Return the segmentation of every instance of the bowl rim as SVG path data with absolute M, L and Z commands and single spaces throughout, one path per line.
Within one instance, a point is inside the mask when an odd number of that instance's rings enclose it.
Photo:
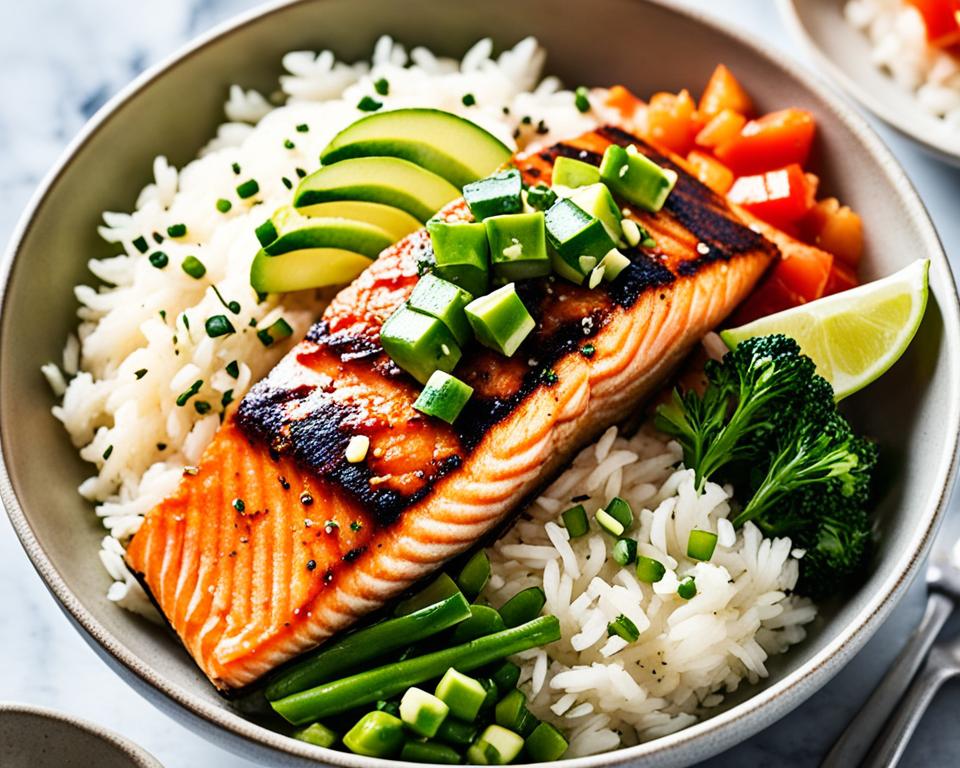
M 960 142 L 954 148 L 940 142 L 930 133 L 920 132 L 897 110 L 891 107 L 881 98 L 859 84 L 856 79 L 848 75 L 816 41 L 801 18 L 798 8 L 798 0 L 777 0 L 781 18 L 795 42 L 807 51 L 816 64 L 851 97 L 903 136 L 914 142 L 927 152 L 944 161 L 960 167 Z M 838 14 L 839 20 L 844 23 L 842 14 Z
M 0 700 L 0 718 L 7 714 L 21 714 L 37 716 L 43 719 L 61 722 L 95 737 L 119 749 L 140 768 L 162 768 L 162 764 L 146 750 L 127 738 L 105 727 L 91 721 L 48 707 Z
M 671 734 L 631 747 L 565 761 L 571 768 L 595 768 L 647 758 L 659 764 L 675 759 L 689 762 L 698 742 L 712 742 L 715 752 L 733 746 L 791 710 L 826 683 L 876 631 L 910 585 L 931 545 L 951 491 L 957 470 L 960 435 L 960 397 L 950 398 L 948 441 L 936 471 L 938 493 L 923 511 L 900 558 L 855 618 L 804 665 L 737 705 Z M 14 491 L 0 440 L 0 499 L 34 568 L 75 624 L 108 656 L 136 678 L 136 691 L 156 691 L 195 717 L 225 731 L 229 735 L 285 755 L 288 760 L 299 758 L 349 768 L 416 768 L 420 764 L 362 756 L 309 745 L 252 722 L 235 711 L 222 709 L 164 678 L 129 649 L 119 637 L 105 629 L 81 603 L 41 547 Z M 953 274 L 928 212 L 901 166 L 867 122 L 832 92 L 822 79 L 769 45 L 731 23 L 681 5 L 679 0 L 630 0 L 664 9 L 729 39 L 767 60 L 787 77 L 796 78 L 863 144 L 893 187 L 899 189 L 900 202 L 921 233 L 923 248 L 945 277 L 940 308 L 946 330 L 942 339 L 949 355 L 960 361 L 960 302 Z M 31 228 L 44 195 L 93 136 L 135 95 L 210 45 L 261 20 L 300 4 L 302 0 L 274 0 L 235 16 L 201 34 L 143 72 L 102 106 L 69 144 L 36 189 L 15 228 L 0 264 L 0 330 L 5 320 L 7 289 L 19 248 Z M 954 394 L 960 394 L 960 373 L 952 381 Z

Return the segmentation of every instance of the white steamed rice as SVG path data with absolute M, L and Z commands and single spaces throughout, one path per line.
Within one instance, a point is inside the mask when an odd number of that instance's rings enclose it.
M 904 0 L 848 0 L 844 7 L 844 14 L 849 24 L 864 33 L 871 43 L 873 64 L 889 73 L 900 86 L 915 95 L 916 102 L 924 112 L 943 120 L 944 127 L 955 135 L 960 135 L 960 60 L 957 56 L 927 44 L 924 22 L 917 9 Z
M 252 230 L 291 196 L 282 178 L 297 182 L 297 168 L 314 171 L 318 154 L 332 135 L 361 115 L 356 106 L 362 96 L 373 95 L 387 107 L 429 106 L 467 115 L 514 147 L 558 140 L 592 128 L 601 108 L 582 115 L 554 78 L 539 79 L 544 53 L 531 38 L 494 58 L 489 40 L 479 41 L 459 62 L 437 58 L 422 47 L 408 51 L 385 36 L 378 41 L 370 63 L 343 64 L 328 53 L 294 52 L 285 56 L 279 94 L 269 97 L 234 86 L 225 107 L 227 120 L 197 159 L 178 171 L 159 156 L 132 213 L 105 213 L 101 236 L 118 247 L 117 256 L 88 262 L 99 287 L 77 286 L 80 327 L 67 341 L 62 360 L 42 369 L 61 402 L 54 410 L 83 456 L 97 471 L 79 487 L 107 528 L 99 558 L 114 581 L 107 595 L 123 607 L 153 616 L 153 609 L 123 563 L 124 544 L 135 533 L 145 513 L 175 487 L 185 466 L 195 464 L 219 426 L 224 393 L 238 400 L 306 330 L 329 299 L 322 291 L 270 297 L 259 304 L 248 283 L 250 261 L 259 248 Z M 750 524 L 737 533 L 728 521 L 730 489 L 711 484 L 697 497 L 690 472 L 679 467 L 679 447 L 645 431 L 627 440 L 613 429 L 585 450 L 492 550 L 494 569 L 487 595 L 496 605 L 529 585 L 544 587 L 548 611 L 561 619 L 563 641 L 521 655 L 522 681 L 536 714 L 561 726 L 572 736 L 570 756 L 589 754 L 656 737 L 688 725 L 746 679 L 752 682 L 766 675 L 765 659 L 802 639 L 815 606 L 789 593 L 797 580 L 799 555 L 786 539 L 766 539 Z M 586 494 L 589 514 L 615 494 L 625 497 L 638 513 L 639 552 L 662 560 L 670 570 L 656 586 L 640 584 L 629 569 L 616 568 L 610 557 L 611 538 L 594 532 L 571 543 L 558 519 L 573 495 Z M 720 544 L 710 563 L 694 563 L 685 557 L 686 539 L 694 527 L 718 532 Z M 607 637 L 607 623 L 623 613 L 643 631 L 639 641 L 630 645 Z M 290 340 L 265 349 L 255 334 L 282 316 L 295 330 Z M 228 314 L 238 332 L 211 340 L 204 331 L 204 320 L 214 314 Z M 197 256 L 208 270 L 202 280 L 187 276 L 179 266 L 187 254 Z M 678 577 L 694 574 L 699 594 L 687 602 L 676 595 Z M 261 191 L 248 201 L 237 199 L 236 185 L 255 178 Z M 148 256 L 159 250 L 169 257 L 166 269 L 155 269 Z M 198 393 L 181 408 L 175 400 L 197 381 Z M 167 226 L 185 223 L 186 237 L 166 238 Z M 375 94 L 373 82 L 382 77 L 389 81 L 389 96 Z M 213 288 L 227 301 L 240 302 L 238 315 L 225 309 Z M 226 215 L 216 209 L 221 197 L 234 204 Z M 191 407 L 196 400 L 212 404 L 206 415 Z M 235 380 L 224 368 L 235 359 L 240 365 Z M 478 105 L 465 108 L 461 97 L 473 93 Z M 134 243 L 141 236 L 150 244 L 144 253 Z

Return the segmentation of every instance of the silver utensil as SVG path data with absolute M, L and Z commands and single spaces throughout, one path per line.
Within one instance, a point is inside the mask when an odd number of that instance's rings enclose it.
M 933 557 L 928 568 L 927 579 L 929 591 L 927 605 L 922 620 L 883 678 L 821 763 L 821 768 L 851 768 L 862 764 L 869 767 L 892 766 L 899 760 L 912 734 L 936 691 L 944 681 L 955 674 L 960 674 L 960 650 L 955 654 L 940 648 L 931 649 L 938 634 L 960 600 L 960 541 L 957 541 L 946 556 Z

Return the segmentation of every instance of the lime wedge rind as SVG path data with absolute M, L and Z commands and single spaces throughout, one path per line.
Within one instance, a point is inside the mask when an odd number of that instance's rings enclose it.
M 833 383 L 837 401 L 858 391 L 882 375 L 900 358 L 915 336 L 924 315 L 929 295 L 928 284 L 929 260 L 922 259 L 885 278 L 856 288 L 755 320 L 741 327 L 723 331 L 719 334 L 730 349 L 746 338 L 774 333 L 784 333 L 795 337 L 802 349 L 814 359 L 820 373 Z M 829 338 L 830 324 L 860 328 L 860 333 L 875 333 L 872 346 L 884 346 L 884 351 L 866 365 L 854 366 L 852 371 L 842 364 L 844 357 L 844 339 L 835 339 L 824 347 L 823 340 Z M 884 315 L 884 306 L 888 308 L 906 298 L 910 304 L 903 320 Z M 855 341 L 846 344 L 849 351 L 845 358 L 856 361 L 863 358 L 862 349 L 851 348 Z M 846 319 L 846 323 L 831 323 Z

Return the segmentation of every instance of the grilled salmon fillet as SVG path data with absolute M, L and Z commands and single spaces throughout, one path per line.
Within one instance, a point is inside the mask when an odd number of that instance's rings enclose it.
M 432 255 L 429 235 L 422 229 L 385 251 L 354 283 L 340 292 L 308 334 L 230 413 L 193 474 L 186 474 L 177 490 L 148 514 L 127 550 L 127 560 L 205 674 L 219 689 L 239 689 L 352 624 L 478 541 L 556 473 L 580 448 L 627 415 L 661 383 L 704 334 L 723 320 L 746 295 L 782 249 L 801 246 L 747 218 L 645 142 L 614 128 L 602 128 L 569 142 L 514 160 L 528 183 L 549 182 L 554 159 L 562 154 L 596 164 L 608 144 L 634 145 L 680 177 L 660 214 L 630 213 L 655 239 L 656 247 L 626 250 L 632 264 L 614 281 L 591 291 L 551 277 L 523 282 L 517 289 L 538 325 L 512 359 L 479 347 L 467 349 L 456 373 L 476 389 L 474 396 L 453 427 L 411 408 L 420 386 L 393 364 L 379 344 L 380 325 L 408 295 Z M 344 449 L 355 434 L 369 437 L 370 447 L 362 462 L 348 463 Z M 449 219 L 470 217 L 460 200 L 444 210 Z

